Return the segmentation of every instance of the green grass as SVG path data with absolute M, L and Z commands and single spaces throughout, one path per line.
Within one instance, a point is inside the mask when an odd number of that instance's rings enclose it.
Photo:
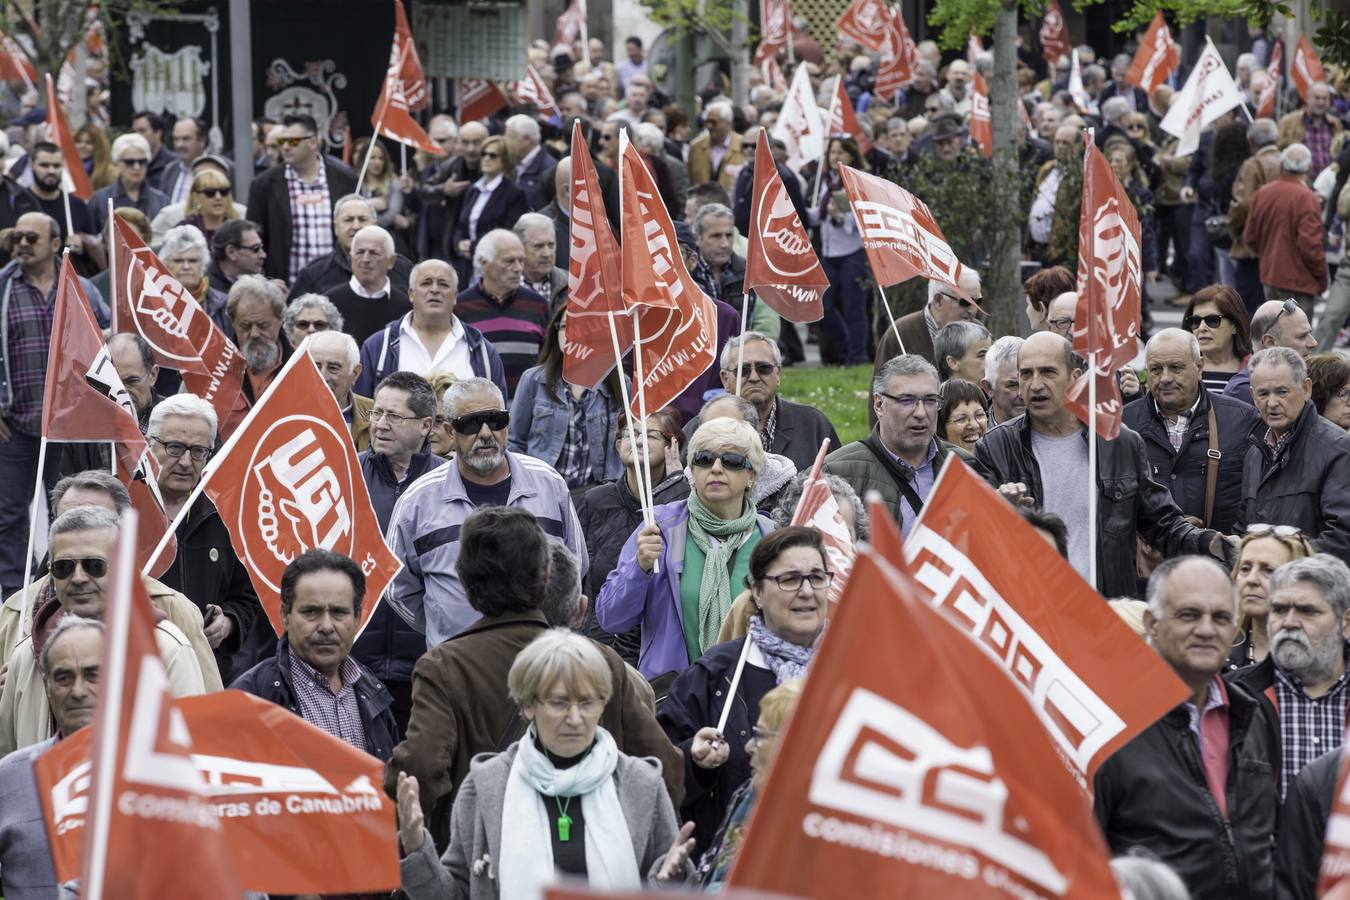
M 847 367 L 824 367 L 799 364 L 782 370 L 780 393 L 789 400 L 815 407 L 829 418 L 843 443 L 864 439 L 869 431 L 867 409 L 868 385 L 872 372 L 870 364 Z

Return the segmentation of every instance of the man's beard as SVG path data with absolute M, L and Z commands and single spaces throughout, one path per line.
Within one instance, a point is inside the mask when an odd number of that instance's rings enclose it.
M 241 348 L 249 369 L 256 372 L 271 368 L 278 362 L 280 355 L 280 346 L 279 342 L 266 338 L 258 337 L 247 340 Z
M 504 448 L 494 437 L 486 441 L 478 440 L 464 457 L 465 464 L 472 470 L 480 474 L 488 474 L 500 467 L 505 458 Z M 489 455 L 481 455 L 476 451 L 490 447 L 494 451 Z
M 1305 633 L 1298 631 L 1282 631 L 1275 634 L 1271 641 L 1271 655 L 1282 670 L 1297 677 L 1304 683 L 1322 681 L 1334 671 L 1337 663 L 1344 653 L 1344 643 L 1337 628 L 1331 632 L 1322 644 L 1316 646 Z
M 50 180 L 43 178 L 34 178 L 35 183 L 41 190 L 51 192 L 59 190 L 62 186 L 62 178 L 59 176 Z

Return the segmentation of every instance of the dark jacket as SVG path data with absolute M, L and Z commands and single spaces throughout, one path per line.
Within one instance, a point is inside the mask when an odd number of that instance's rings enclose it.
M 342 315 L 344 331 L 353 337 L 359 346 L 373 334 L 412 310 L 412 305 L 406 293 L 391 283 L 389 292 L 378 298 L 365 297 L 357 294 L 347 282 L 326 290 L 325 294 Z
M 445 464 L 445 460 L 426 451 L 416 453 L 411 457 L 404 481 L 398 481 L 385 456 L 368 448 L 357 455 L 369 494 L 382 533 L 387 531 L 394 506 L 404 490 L 424 474 Z
M 1273 850 L 1277 812 L 1278 738 L 1260 704 L 1242 688 L 1228 684 L 1230 745 L 1226 788 L 1227 820 L 1222 817 L 1208 787 L 1197 742 L 1189 729 L 1189 712 L 1179 705 L 1108 758 L 1095 775 L 1094 811 L 1113 856 L 1125 855 L 1139 847 L 1172 868 L 1186 884 L 1194 900 L 1263 900 L 1270 897 L 1273 883 Z
M 799 472 L 809 471 L 824 439 L 830 438 L 830 452 L 840 448 L 840 441 L 835 429 L 827 417 L 817 408 L 788 401 L 780 396 L 776 424 L 771 446 L 766 451 L 784 456 L 791 460 Z M 695 416 L 683 428 L 686 446 L 700 423 L 699 417 Z
M 250 184 L 246 218 L 259 225 L 259 232 L 267 253 L 264 269 L 266 276 L 289 280 L 293 223 L 290 199 L 285 175 L 286 165 L 276 165 L 256 178 Z M 333 204 L 343 196 L 355 192 L 356 175 L 350 168 L 325 156 L 321 162 L 324 167 L 329 199 L 327 218 L 331 221 Z
M 298 273 L 288 295 L 288 301 L 306 293 L 319 293 L 326 294 L 333 289 L 349 284 L 353 274 L 349 256 L 338 246 L 331 253 L 308 264 Z M 393 268 L 389 274 L 391 285 L 395 290 L 406 293 L 413 262 L 401 254 L 396 254 Z
M 755 158 L 752 154 L 737 176 L 733 193 L 733 211 L 736 228 L 742 235 L 749 235 L 751 227 L 750 223 L 753 201 Z M 805 224 L 808 220 L 806 203 L 804 199 L 800 180 L 796 174 L 784 164 L 774 163 L 789 199 L 801 222 Z
M 375 387 L 389 374 L 399 370 L 401 318 L 391 322 L 379 332 L 371 335 L 361 346 L 360 359 L 362 370 L 353 387 L 353 391 L 364 396 L 373 396 Z M 463 322 L 473 376 L 491 379 L 504 396 L 508 395 L 505 372 L 501 359 L 495 348 L 472 326 Z
M 1106 597 L 1134 596 L 1138 591 L 1135 550 L 1137 533 L 1166 557 L 1208 553 L 1209 545 L 1218 532 L 1211 529 L 1200 529 L 1188 524 L 1166 488 L 1150 478 L 1150 466 L 1141 437 L 1129 428 L 1123 426 L 1117 439 L 1110 441 L 1097 437 L 1098 520 L 1097 549 L 1099 592 Z M 975 456 L 987 470 L 990 483 L 995 487 L 1010 482 L 1026 483 L 1038 508 L 1044 501 L 1043 477 L 1032 447 L 1030 422 L 1024 414 L 992 429 L 975 446 Z M 1070 523 L 1070 527 L 1083 527 L 1082 523 Z M 1085 427 L 1079 433 L 1087 440 Z
M 511 229 L 519 217 L 530 210 L 526 196 L 512 178 L 504 176 L 499 184 L 491 193 L 478 218 L 475 236 L 471 242 L 471 255 L 479 240 L 491 230 L 499 228 Z M 453 228 L 450 244 L 452 256 L 460 256 L 458 248 L 461 241 L 470 239 L 470 215 L 481 190 L 474 184 L 464 193 Z
M 1180 450 L 1173 450 L 1163 418 L 1152 398 L 1146 394 L 1124 406 L 1123 421 L 1143 439 L 1150 466 L 1151 477 L 1168 489 L 1174 501 L 1185 515 L 1203 520 L 1209 467 L 1209 410 L 1213 408 L 1218 426 L 1218 475 L 1215 494 L 1213 521 L 1205 524 L 1224 533 L 1232 533 L 1241 515 L 1241 478 L 1248 437 L 1260 419 L 1252 406 L 1227 397 L 1215 397 L 1200 385 L 1198 401 Z
M 894 514 L 900 501 L 901 491 L 894 474 L 877 456 L 873 449 L 880 441 L 879 432 L 875 427 L 867 439 L 850 443 L 828 454 L 824 462 L 823 471 L 844 480 L 856 491 L 859 497 L 866 497 L 869 491 L 877 491 L 889 510 Z M 979 462 L 966 451 L 939 439 L 932 463 L 934 478 L 940 473 L 948 455 L 954 454 L 984 477 Z
M 538 151 L 525 169 L 516 171 L 514 181 L 525 197 L 528 207 L 532 211 L 541 210 L 551 202 L 555 193 L 554 181 L 557 162 L 546 146 L 541 145 Z
M 544 615 L 537 610 L 482 618 L 465 630 L 426 652 L 416 664 L 413 682 L 413 709 L 405 741 L 399 744 L 386 771 L 385 790 L 393 797 L 399 771 L 416 776 L 427 827 L 439 848 L 446 847 L 453 797 L 469 772 L 470 760 L 479 753 L 499 751 L 523 734 L 526 724 L 507 692 L 506 676 L 518 653 L 549 627 Z M 661 761 L 665 783 L 677 808 L 683 797 L 683 764 L 679 751 L 669 742 L 628 675 L 628 669 L 610 649 L 599 644 L 611 671 L 612 693 L 598 724 L 611 733 L 620 751 L 631 756 L 655 756 Z
M 1275 855 L 1275 900 L 1314 900 L 1322 861 L 1325 837 L 1342 758 L 1341 748 L 1336 748 L 1307 764 L 1291 782 L 1281 812 Z
M 752 726 L 758 721 L 760 699 L 778 684 L 772 671 L 748 665 L 744 669 L 724 732 L 729 744 L 730 755 L 726 763 L 715 769 L 703 769 L 693 762 L 690 751 L 695 732 L 719 721 L 746 636 L 710 648 L 672 683 L 658 710 L 658 719 L 668 738 L 682 751 L 684 758 L 685 803 L 680 810 L 681 821 L 694 821 L 698 847 L 707 847 L 725 814 L 731 795 L 751 777 L 750 759 L 744 747 L 750 739 Z
M 397 741 L 395 721 L 391 710 L 392 698 L 384 686 L 363 666 L 356 685 L 357 702 L 370 754 L 382 761 L 389 761 Z M 228 686 L 255 695 L 287 709 L 296 715 L 302 716 L 295 690 L 291 670 L 291 652 L 287 636 L 283 635 L 278 641 L 276 655 L 260 662 Z
M 1245 460 L 1242 488 L 1244 511 L 1240 525 L 1261 523 L 1296 526 L 1311 539 L 1315 550 L 1332 554 L 1350 563 L 1350 435 L 1319 415 L 1312 401 L 1308 401 L 1293 428 L 1293 435 L 1276 459 L 1272 459 L 1264 440 L 1267 429 L 1263 424 L 1252 432 Z

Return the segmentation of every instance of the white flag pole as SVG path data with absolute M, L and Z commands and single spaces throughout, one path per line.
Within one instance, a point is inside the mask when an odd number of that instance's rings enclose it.
M 24 574 L 20 597 L 22 601 L 21 635 L 29 635 L 31 631 L 33 609 L 28 594 L 32 580 L 33 552 L 38 515 L 45 504 L 45 491 L 44 472 L 48 443 L 45 435 L 40 438 L 40 443 L 34 491 L 29 509 L 30 518 L 26 550 L 23 558 Z
M 749 299 L 749 291 L 744 291 L 741 312 L 741 329 L 738 348 L 735 381 L 735 394 L 739 397 L 742 384 L 742 369 L 744 362 L 744 339 L 745 333 L 748 329 Z
M 1088 450 L 1089 474 L 1088 496 L 1089 560 L 1089 581 L 1094 590 L 1099 590 L 1097 579 L 1098 564 L 1097 559 L 1098 524 L 1097 519 L 1098 496 L 1097 475 L 1097 444 L 1096 440 L 1097 406 L 1096 374 L 1097 370 L 1097 351 L 1091 350 L 1088 356 L 1088 367 L 1086 375 L 1089 379 L 1088 390 L 1088 431 Z
M 820 201 L 820 187 L 823 170 L 827 164 L 829 147 L 831 140 L 831 132 L 834 114 L 838 101 L 839 86 L 837 82 L 831 93 L 831 100 L 828 114 L 825 124 L 825 137 L 823 150 L 818 162 L 812 196 L 812 203 L 817 205 Z M 843 76 L 835 76 L 836 80 Z
M 716 729 L 718 735 L 724 735 L 726 724 L 735 701 L 735 697 L 748 656 L 752 641 L 747 633 L 744 641 L 719 718 Z

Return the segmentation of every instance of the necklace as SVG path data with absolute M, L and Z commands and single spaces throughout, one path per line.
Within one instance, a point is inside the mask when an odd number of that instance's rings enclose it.
M 554 800 L 559 814 L 556 823 L 559 842 L 568 842 L 570 839 L 570 830 L 573 820 L 567 814 L 567 810 L 570 805 L 570 801 L 572 797 L 561 798 L 555 797 Z

